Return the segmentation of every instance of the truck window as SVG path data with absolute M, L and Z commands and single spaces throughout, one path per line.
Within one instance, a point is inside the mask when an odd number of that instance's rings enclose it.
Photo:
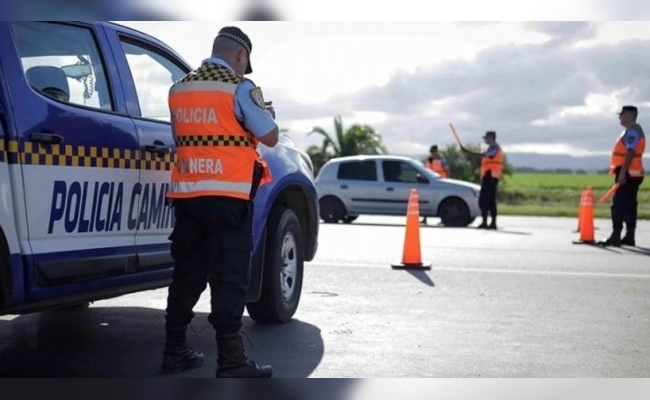
M 183 77 L 187 73 L 168 58 L 160 53 L 123 37 L 121 44 L 124 50 L 135 86 L 142 118 L 170 121 L 169 109 L 167 101 L 169 89 L 175 81 Z
M 32 88 L 43 95 L 55 100 L 82 106 L 112 111 L 114 108 L 107 82 L 106 72 L 92 30 L 84 27 L 57 23 L 20 21 L 11 24 L 25 77 Z

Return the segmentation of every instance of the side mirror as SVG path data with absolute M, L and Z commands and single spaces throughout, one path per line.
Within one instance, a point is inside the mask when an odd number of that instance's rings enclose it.
M 70 78 L 79 80 L 87 76 L 91 75 L 92 71 L 90 65 L 84 64 L 77 64 L 73 65 L 62 66 L 61 69 L 65 72 L 66 76 Z
M 428 184 L 429 182 L 429 180 L 425 177 L 419 174 L 417 176 L 417 182 L 419 183 Z

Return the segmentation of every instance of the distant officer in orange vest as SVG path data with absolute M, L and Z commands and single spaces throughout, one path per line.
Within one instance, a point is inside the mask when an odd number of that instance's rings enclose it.
M 253 244 L 253 199 L 260 183 L 265 177 L 264 167 L 256 150 L 258 141 L 273 148 L 278 141 L 279 130 L 274 120 L 274 108 L 264 101 L 260 88 L 243 75 L 253 72 L 250 59 L 252 47 L 249 37 L 236 27 L 229 26 L 220 30 L 213 43 L 212 56 L 172 86 L 168 99 L 176 145 L 176 162 L 172 171 L 170 189 L 167 195 L 172 200 L 175 214 L 175 224 L 171 237 L 171 252 L 175 263 L 172 283 L 169 287 L 166 312 L 166 337 L 162 366 L 163 372 L 171 373 L 198 367 L 203 363 L 204 355 L 187 346 L 186 331 L 194 315 L 193 308 L 209 282 L 211 294 L 211 312 L 207 319 L 216 331 L 217 351 L 217 377 L 271 377 L 271 366 L 260 366 L 246 356 L 240 331 L 245 306 Z
M 437 144 L 430 147 L 430 154 L 424 164 L 429 169 L 439 174 L 444 178 L 449 178 L 449 167 L 446 158 L 439 153 Z
M 445 157 L 440 154 L 437 145 L 432 145 L 430 148 L 430 154 L 428 158 L 424 162 L 425 167 L 429 169 L 434 172 L 438 173 L 442 178 L 449 178 L 450 175 L 448 163 Z M 425 215 L 420 222 L 426 225 L 427 221 L 427 218 Z
M 489 229 L 496 230 L 497 208 L 496 198 L 497 192 L 497 187 L 503 171 L 504 161 L 504 154 L 500 146 L 496 141 L 496 131 L 487 131 L 483 137 L 484 141 L 488 146 L 488 149 L 482 153 L 472 152 L 461 145 L 461 150 L 468 155 L 480 158 L 481 162 L 480 179 L 481 177 L 481 188 L 479 196 L 479 206 L 482 216 L 482 223 L 477 227 L 480 229 Z M 488 226 L 487 222 L 488 213 L 491 217 L 491 221 Z
M 614 176 L 615 183 L 621 185 L 615 192 L 611 208 L 611 216 L 613 231 L 608 239 L 598 243 L 602 245 L 619 247 L 623 245 L 635 246 L 635 231 L 637 220 L 637 209 L 638 205 L 637 198 L 639 188 L 644 178 L 644 169 L 642 161 L 642 157 L 645 150 L 645 136 L 642 128 L 637 122 L 638 111 L 637 107 L 630 105 L 622 106 L 619 116 L 620 125 L 625 128 L 616 141 L 612 153 L 610 164 L 610 175 Z M 620 238 L 624 222 L 626 226 L 626 235 Z

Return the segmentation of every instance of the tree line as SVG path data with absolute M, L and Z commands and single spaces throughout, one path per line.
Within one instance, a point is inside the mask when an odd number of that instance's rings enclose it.
M 322 145 L 311 145 L 306 150 L 314 167 L 314 175 L 316 176 L 324 164 L 330 159 L 347 156 L 362 155 L 373 155 L 390 154 L 383 142 L 380 134 L 370 125 L 354 124 L 347 128 L 343 126 L 342 117 L 339 115 L 334 118 L 334 128 L 333 132 L 317 126 L 312 129 L 307 135 L 317 134 L 323 138 Z M 472 157 L 466 157 L 456 144 L 440 148 L 440 153 L 446 158 L 449 166 L 451 178 L 479 183 L 480 160 Z M 506 154 L 504 169 L 504 175 L 512 175 L 513 167 L 508 163 Z M 481 144 L 468 144 L 464 146 L 472 151 L 481 152 Z M 419 159 L 423 162 L 428 158 L 429 154 L 425 153 Z

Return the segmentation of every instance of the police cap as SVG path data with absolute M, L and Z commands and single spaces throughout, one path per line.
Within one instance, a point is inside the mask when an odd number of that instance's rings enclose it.
M 226 26 L 221 29 L 216 37 L 222 37 L 230 39 L 236 42 L 240 45 L 246 50 L 248 57 L 248 64 L 245 73 L 247 74 L 252 73 L 252 67 L 250 57 L 252 49 L 252 43 L 248 36 L 239 28 L 234 26 Z
M 438 151 L 438 147 L 437 145 L 433 145 L 431 146 L 429 151 L 431 152 L 435 152 Z
M 496 138 L 496 132 L 494 131 L 487 131 L 483 137 L 484 138 L 489 137 Z
M 634 117 L 638 115 L 638 110 L 636 106 L 630 105 L 624 105 L 619 113 L 619 115 L 622 114 L 627 111 L 633 113 Z

